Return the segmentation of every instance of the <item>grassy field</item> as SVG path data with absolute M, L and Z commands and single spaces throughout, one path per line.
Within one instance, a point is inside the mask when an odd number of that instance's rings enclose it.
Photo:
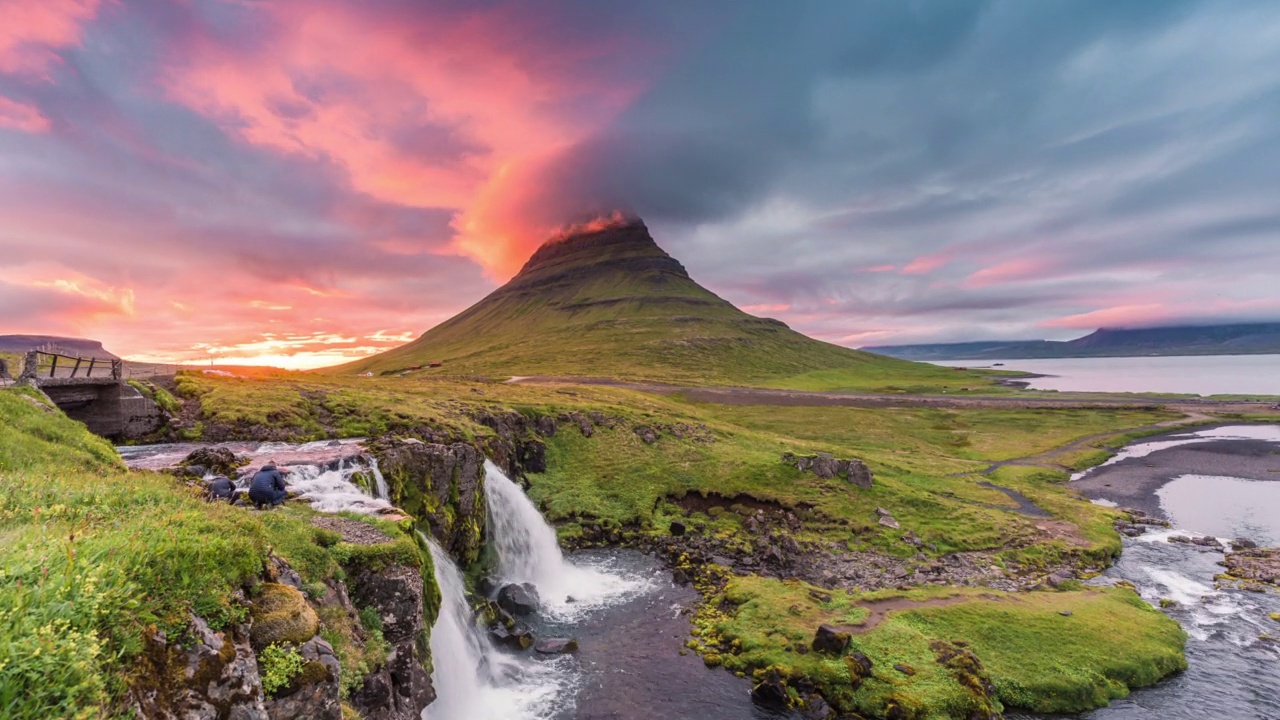
M 1083 501 L 1064 487 L 1065 471 L 1049 467 L 1005 467 L 981 476 L 992 463 L 1041 453 L 1090 435 L 1116 435 L 1178 417 L 1159 410 L 874 408 L 718 405 L 606 386 L 558 387 L 412 377 L 352 378 L 276 372 L 241 378 L 181 374 L 171 389 L 183 415 L 194 422 L 186 436 L 316 438 L 430 431 L 481 442 L 494 432 L 474 419 L 482 412 L 505 411 L 562 418 L 555 436 L 546 439 L 547 471 L 528 475 L 530 495 L 567 537 L 591 523 L 663 536 L 677 517 L 702 534 L 742 538 L 745 515 L 730 506 L 742 498 L 794 509 L 803 524 L 792 536 L 811 547 L 837 546 L 903 560 L 979 550 L 1008 568 L 1049 569 L 1074 557 L 1096 565 L 1120 551 L 1111 510 Z M 902 706 L 919 718 L 961 717 L 984 702 L 956 669 L 937 663 L 935 641 L 966 638 L 994 692 L 984 701 L 1043 710 L 1071 710 L 1094 706 L 1166 674 L 1182 662 L 1177 626 L 1122 591 L 1012 594 L 942 588 L 914 590 L 905 596 L 918 599 L 959 591 L 963 603 L 896 613 L 854 641 L 877 668 L 854 692 L 846 662 L 789 652 L 783 646 L 810 639 L 817 621 L 857 626 L 868 614 L 859 604 L 885 595 L 838 595 L 823 604 L 804 585 L 750 577 L 735 579 L 705 606 L 699 625 L 708 659 L 745 673 L 781 668 L 789 677 L 806 676 L 849 712 Z M 5 461 L 0 532 L 7 533 L 0 566 L 24 571 L 28 588 L 36 568 L 51 567 L 69 578 L 79 571 L 65 557 L 92 557 L 96 588 L 109 588 L 104 611 L 69 620 L 98 640 L 97 661 L 72 656 L 83 644 L 48 646 L 65 666 L 90 668 L 64 684 L 108 704 L 118 695 L 130 655 L 149 626 L 176 627 L 192 609 L 217 615 L 229 589 L 260 570 L 268 547 L 285 557 L 311 581 L 342 572 L 332 553 L 317 543 L 302 508 L 260 517 L 223 507 L 211 509 L 166 476 L 122 472 L 111 449 L 58 416 L 38 410 L 13 390 L 0 410 L 20 420 L 0 435 Z M 863 459 L 876 476 L 871 490 L 799 471 L 781 460 L 784 453 Z M 983 480 L 1018 491 L 1052 515 L 1050 527 L 1018 513 L 1006 493 L 979 484 Z M 729 498 L 712 509 L 689 511 L 683 497 Z M 33 682 L 39 669 L 21 663 L 13 687 Z M 1101 459 L 1106 451 L 1085 449 L 1070 458 L 1077 465 Z M 588 438 L 569 414 L 598 417 Z M 902 528 L 878 525 L 877 507 L 891 512 Z M 1061 641 L 1052 658 L 1033 650 L 1050 639 Z M 1064 610 L 1072 611 L 1069 639 L 1060 636 Z M 891 669 L 896 661 L 919 670 L 909 677 Z M 649 428 L 658 436 L 649 444 L 638 430 Z M 140 564 L 144 546 L 154 559 Z M 13 627 L 10 638 L 32 629 Z
M 234 590 L 261 576 L 269 553 L 285 558 L 310 584 L 341 575 L 346 544 L 327 542 L 309 522 L 310 510 L 300 506 L 269 513 L 253 513 L 223 504 L 206 504 L 196 492 L 167 475 L 125 471 L 113 448 L 58 412 L 42 408 L 36 395 L 24 389 L 0 389 L 0 716 L 10 720 L 126 717 L 122 694 L 133 677 L 134 664 L 148 635 L 162 630 L 171 638 L 182 639 L 192 612 L 204 616 L 215 630 L 242 620 L 247 610 L 230 599 Z M 385 522 L 382 529 L 403 539 L 386 550 L 399 556 L 418 558 L 416 544 Z M 358 654 L 335 635 L 340 656 Z

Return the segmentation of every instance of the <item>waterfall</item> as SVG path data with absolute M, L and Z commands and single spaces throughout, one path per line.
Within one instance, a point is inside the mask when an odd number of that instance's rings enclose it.
M 379 499 L 390 502 L 389 489 L 386 481 L 379 468 L 378 463 L 376 458 L 371 457 L 371 471 L 375 480 L 376 496 Z
M 529 663 L 496 650 L 484 632 L 475 624 L 471 608 L 466 599 L 463 577 L 455 563 L 434 541 L 419 532 L 419 536 L 429 547 L 441 596 L 439 615 L 431 631 L 430 646 L 434 667 L 432 679 L 438 697 L 422 714 L 423 720 L 530 720 L 546 717 L 571 678 L 557 662 Z
M 498 579 L 503 583 L 532 583 L 539 592 L 543 612 L 557 619 L 568 619 L 638 591 L 647 582 L 591 567 L 577 565 L 566 560 L 559 546 L 556 534 L 521 488 L 512 481 L 491 461 L 485 461 L 486 493 L 489 516 L 489 536 L 498 557 Z

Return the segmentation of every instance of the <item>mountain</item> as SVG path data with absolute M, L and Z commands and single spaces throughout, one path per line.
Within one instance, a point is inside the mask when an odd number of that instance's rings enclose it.
M 861 385 L 899 381 L 930 383 L 958 376 L 937 373 L 936 368 L 886 358 L 811 339 L 775 320 L 749 315 L 692 280 L 683 265 L 658 246 L 642 221 L 633 218 L 603 229 L 577 232 L 550 240 L 537 250 L 514 278 L 471 307 L 404 346 L 336 368 L 335 372 L 389 374 L 441 362 L 443 374 L 588 376 L 671 382 L 772 383 L 819 370 L 836 373 L 822 382 Z
M 118 359 L 117 356 L 105 350 L 101 342 L 82 338 L 39 335 L 0 335 L 0 353 L 23 354 L 32 350 L 48 350 L 72 356 Z
M 1280 323 L 1247 323 L 1238 324 L 1195 326 L 1175 326 L 1139 329 L 1100 329 L 1086 336 L 1065 342 L 1038 340 L 1027 341 L 983 342 L 866 347 L 862 350 L 892 357 L 915 360 L 1013 359 L 1189 355 L 1280 354 Z

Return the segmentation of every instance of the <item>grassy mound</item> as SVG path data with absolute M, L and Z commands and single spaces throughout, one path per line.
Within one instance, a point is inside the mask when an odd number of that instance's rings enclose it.
M 784 677 L 805 677 L 816 683 L 827 699 L 842 710 L 884 717 L 895 706 L 908 718 L 923 720 L 963 717 L 981 709 L 1017 708 L 1039 712 L 1078 712 L 1101 706 L 1186 667 L 1182 651 L 1186 636 L 1175 622 L 1148 605 L 1130 590 L 1120 588 L 1011 594 L 982 589 L 933 588 L 852 596 L 819 591 L 802 583 L 750 577 L 731 578 L 724 594 L 730 613 L 706 612 L 700 621 L 704 641 L 732 649 L 716 657 L 726 668 L 747 673 L 775 669 Z M 850 627 L 854 633 L 847 654 L 862 653 L 873 663 L 870 676 L 855 684 L 844 659 L 797 649 L 811 642 L 818 624 Z M 903 607 L 864 630 L 869 616 L 861 602 L 901 599 Z M 963 672 L 957 669 L 953 654 L 959 647 L 978 661 Z

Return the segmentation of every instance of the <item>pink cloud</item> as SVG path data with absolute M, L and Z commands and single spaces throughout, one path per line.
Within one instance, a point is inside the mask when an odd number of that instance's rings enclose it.
M 1101 327 L 1124 327 L 1148 324 L 1170 318 L 1170 307 L 1164 304 L 1154 303 L 1153 304 L 1125 305 L 1091 311 L 1046 321 L 1039 326 L 1051 328 L 1094 329 Z
M 451 11 L 415 5 L 413 10 L 374 12 L 361 4 L 283 2 L 252 6 L 262 17 L 254 29 L 264 34 L 255 44 L 231 46 L 200 32 L 175 44 L 163 86 L 168 97 L 210 118 L 247 143 L 282 153 L 338 163 L 349 175 L 352 189 L 386 202 L 421 208 L 469 208 L 456 227 L 462 237 L 455 248 L 502 274 L 517 268 L 527 248 L 521 247 L 518 259 L 505 239 L 514 229 L 482 200 L 494 187 L 533 181 L 527 167 L 588 135 L 625 107 L 643 89 L 634 78 L 625 82 L 606 78 L 594 67 L 635 43 L 622 37 L 581 38 L 573 43 L 556 42 L 549 34 L 529 31 L 549 19 L 511 4 Z
M 783 313 L 791 311 L 792 306 L 789 304 L 756 304 L 752 305 L 745 305 L 740 308 L 745 311 L 752 314 L 773 313 Z
M 1004 262 L 978 271 L 968 276 L 963 283 L 963 287 L 974 288 L 980 288 L 1012 282 L 1041 278 L 1050 265 L 1046 261 L 1030 259 L 1017 259 Z
M 873 266 L 860 268 L 856 270 L 856 272 L 863 273 L 882 273 L 893 272 L 897 270 L 897 266 L 890 264 L 882 264 Z
M 46 78 L 50 67 L 58 61 L 56 50 L 80 44 L 84 24 L 95 16 L 101 0 L 0 0 L 0 63 L 0 73 L 28 75 Z
M 36 107 L 14 101 L 0 95 L 0 129 L 9 129 L 32 133 L 41 133 L 46 132 L 51 128 L 48 120 Z
M 928 255 L 919 256 L 903 267 L 900 272 L 905 275 L 926 274 L 938 269 L 948 264 L 953 259 L 951 253 L 945 252 Z

